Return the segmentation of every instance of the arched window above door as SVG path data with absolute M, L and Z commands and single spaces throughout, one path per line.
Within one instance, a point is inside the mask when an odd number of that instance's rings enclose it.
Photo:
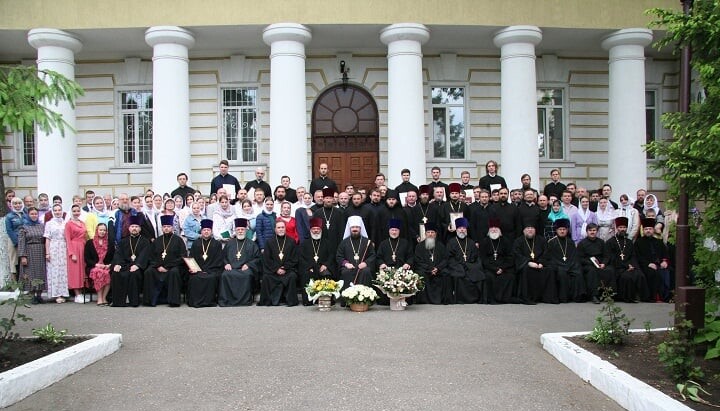
M 376 135 L 378 131 L 377 109 L 373 98 L 363 89 L 349 85 L 345 87 L 338 85 L 327 90 L 321 94 L 315 104 L 313 111 L 313 136 L 334 135 Z

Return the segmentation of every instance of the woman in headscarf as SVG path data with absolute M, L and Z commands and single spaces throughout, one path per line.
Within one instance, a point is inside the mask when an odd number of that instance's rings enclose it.
M 198 202 L 194 202 L 191 207 L 192 212 L 185 220 L 183 224 L 183 235 L 186 240 L 187 247 L 188 251 L 192 246 L 193 242 L 200 237 L 201 223 L 203 216 L 201 213 L 201 204 Z
M 160 217 L 164 215 L 169 215 L 173 216 L 173 234 L 180 236 L 180 222 L 179 217 L 175 210 L 175 201 L 171 198 L 169 198 L 164 201 L 164 208 L 160 213 L 156 215 L 156 221 L 157 227 L 163 227 L 160 221 Z
M 296 222 L 296 227 L 298 234 L 298 238 L 300 243 L 310 238 L 309 224 L 309 220 L 313 215 L 313 211 L 311 207 L 314 205 L 313 198 L 310 193 L 304 193 L 297 206 L 294 213 Z
M 68 288 L 67 247 L 65 237 L 65 229 L 66 223 L 63 217 L 63 212 L 61 204 L 57 204 L 52 207 L 52 219 L 45 223 L 44 231 L 45 243 L 45 256 L 47 267 L 47 285 L 48 297 L 55 298 L 57 303 L 64 303 L 69 295 Z
M 241 209 L 240 213 L 236 213 L 238 218 L 243 218 L 247 220 L 246 233 L 246 238 L 252 241 L 256 240 L 255 236 L 256 222 L 256 215 L 254 211 L 253 205 L 251 200 L 246 199 L 241 202 Z
M 647 194 L 644 201 L 643 217 L 654 218 L 656 219 L 655 232 L 658 233 L 662 233 L 665 225 L 665 221 L 664 214 L 660 208 L 657 198 L 654 194 Z M 647 215 L 648 210 L 653 210 L 656 216 L 652 217 Z
M 599 225 L 597 236 L 604 241 L 606 241 L 615 235 L 614 228 L 614 221 L 616 214 L 614 208 L 609 203 L 608 198 L 601 198 L 598 202 L 598 207 L 596 213 L 598 221 L 598 227 Z
M 544 227 L 544 235 L 546 239 L 551 238 L 555 236 L 555 231 L 553 228 L 554 222 L 559 219 L 569 219 L 569 218 L 562 208 L 562 204 L 559 200 L 555 199 L 552 203 L 551 209 L 548 215 L 546 223 Z
M 236 217 L 234 208 L 230 205 L 228 197 L 224 195 L 221 195 L 218 200 L 218 206 L 214 207 L 214 215 L 212 216 L 213 224 L 213 234 L 216 239 L 224 243 L 228 241 L 234 232 L 234 220 Z
M 275 227 L 276 214 L 274 211 L 274 202 L 270 196 L 264 200 L 264 206 L 262 211 L 256 218 L 256 237 L 258 245 L 262 251 L 265 247 L 266 241 L 275 235 L 274 227 Z
M 638 211 L 634 207 L 634 201 L 631 201 L 627 194 L 622 194 L 620 197 L 620 203 L 617 212 L 617 217 L 625 217 L 628 219 L 627 236 L 634 241 L 638 234 L 640 227 L 640 220 Z
M 112 240 L 112 236 L 108 235 L 108 227 L 103 223 L 99 223 L 96 227 L 95 236 L 91 239 L 86 241 L 84 252 L 86 275 L 93 280 L 93 284 L 98 296 L 97 301 L 97 305 L 102 306 L 108 306 L 107 295 L 109 291 L 110 283 L 110 268 L 114 253 L 115 248 Z
M 46 273 L 45 240 L 43 236 L 44 232 L 44 228 L 39 219 L 39 211 L 36 207 L 31 207 L 27 210 L 27 214 L 23 225 L 20 229 L 18 239 L 18 254 L 20 263 L 19 268 L 19 278 L 23 283 L 25 291 L 33 291 L 32 304 L 37 304 L 42 303 L 42 293 L 47 284 Z M 34 284 L 33 282 L 43 282 Z
M 586 228 L 588 224 L 597 224 L 598 223 L 596 214 L 589 209 L 590 202 L 588 196 L 582 196 L 579 201 L 579 206 L 577 212 L 572 215 L 571 220 L 571 233 L 573 241 L 577 244 L 587 236 Z
M 65 226 L 65 238 L 67 245 L 67 276 L 68 287 L 74 291 L 75 297 L 75 302 L 84 304 L 85 300 L 82 292 L 84 287 L 85 269 L 84 250 L 87 237 L 87 230 L 84 222 L 80 220 L 81 210 L 79 205 L 73 205 L 71 208 L 71 216 Z

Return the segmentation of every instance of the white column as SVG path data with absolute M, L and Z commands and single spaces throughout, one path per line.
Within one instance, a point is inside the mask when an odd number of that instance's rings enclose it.
M 388 46 L 388 170 L 387 175 L 389 187 L 394 187 L 401 182 L 401 169 L 408 168 L 411 172 L 412 179 L 417 183 L 424 183 L 426 179 L 426 151 L 424 100 L 422 69 L 422 45 L 429 40 L 429 31 L 423 24 L 403 23 L 390 25 L 381 31 L 380 40 Z
M 194 35 L 183 28 L 172 26 L 155 26 L 145 31 L 145 42 L 153 48 L 153 131 L 152 187 L 159 192 L 169 191 L 177 186 L 176 175 L 181 172 L 191 173 L 189 123 L 189 90 L 188 49 L 194 45 Z
M 640 28 L 632 28 L 617 31 L 606 37 L 601 46 L 609 52 L 608 168 L 608 180 L 617 196 L 623 193 L 633 194 L 638 188 L 647 188 L 647 165 L 646 156 L 643 146 L 646 142 L 645 105 L 645 83 L 644 48 L 652 42 L 652 30 Z
M 511 187 L 519 187 L 521 174 L 528 173 L 537 186 L 540 180 L 539 171 L 536 74 L 535 63 L 535 47 L 542 40 L 542 31 L 536 26 L 511 26 L 497 32 L 494 37 L 494 44 L 501 49 L 501 145 L 500 172 Z
M 294 23 L 278 23 L 266 27 L 263 32 L 263 41 L 271 47 L 270 58 L 271 64 L 270 85 L 270 132 L 268 174 L 273 177 L 267 180 L 278 181 L 281 174 L 288 175 L 297 185 L 306 185 L 309 180 L 307 148 L 307 108 L 305 82 L 305 46 L 312 38 L 310 30 L 305 26 Z
M 44 104 L 51 110 L 60 114 L 70 127 L 65 127 L 64 137 L 57 129 L 46 135 L 37 129 L 38 140 L 36 157 L 38 192 L 44 192 L 51 196 L 58 194 L 63 197 L 64 204 L 69 207 L 73 195 L 80 194 L 78 182 L 76 122 L 75 110 L 66 101 L 55 104 L 49 102 Z M 29 44 L 38 50 L 37 66 L 39 70 L 51 70 L 59 73 L 71 80 L 75 80 L 74 54 L 81 50 L 82 44 L 75 36 L 60 30 L 45 28 L 31 29 L 27 36 Z

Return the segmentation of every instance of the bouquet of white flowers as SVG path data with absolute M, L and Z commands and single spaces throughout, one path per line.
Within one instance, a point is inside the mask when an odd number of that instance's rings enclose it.
M 424 288 L 422 278 L 411 270 L 406 270 L 401 267 L 397 268 L 388 267 L 379 271 L 374 284 L 378 287 L 390 297 L 408 297 L 413 295 Z
M 370 306 L 379 298 L 375 290 L 369 287 L 362 285 L 354 285 L 344 290 L 341 294 L 347 304 L 364 304 Z

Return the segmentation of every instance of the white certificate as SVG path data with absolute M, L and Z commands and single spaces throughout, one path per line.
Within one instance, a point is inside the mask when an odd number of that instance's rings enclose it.
M 463 213 L 461 212 L 451 212 L 450 215 L 450 231 L 455 231 L 456 227 L 455 226 L 455 220 L 463 217 Z

